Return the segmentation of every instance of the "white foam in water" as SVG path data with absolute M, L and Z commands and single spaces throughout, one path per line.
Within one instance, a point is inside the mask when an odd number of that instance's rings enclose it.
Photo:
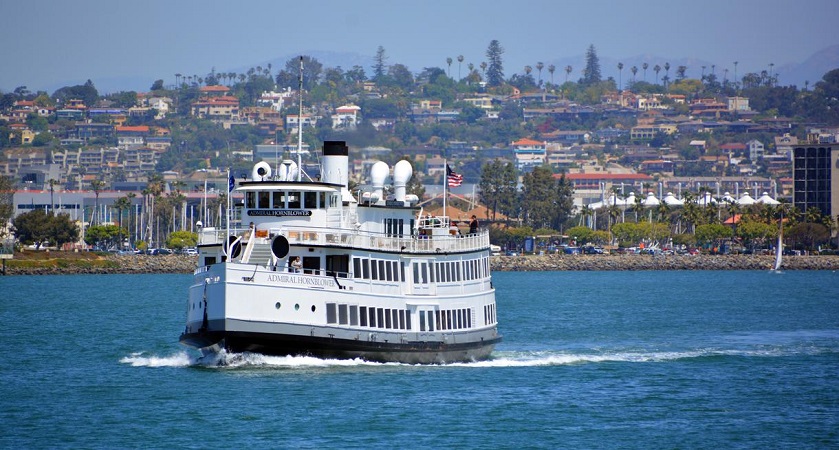
M 144 355 L 144 352 L 137 352 L 121 359 L 120 363 L 129 364 L 135 367 L 184 367 L 192 365 L 196 362 L 190 355 L 185 352 L 180 352 L 174 355 L 161 357 L 160 356 Z
M 626 362 L 633 363 L 662 362 L 686 359 L 720 356 L 769 357 L 783 356 L 788 353 L 777 349 L 742 350 L 700 349 L 689 351 L 636 352 L 626 351 L 595 353 L 567 353 L 559 351 L 519 352 L 496 352 L 491 359 L 482 361 L 428 366 L 485 368 L 498 367 L 532 367 L 611 362 Z M 137 367 L 183 367 L 196 366 L 200 367 L 239 368 L 255 367 L 274 368 L 324 368 L 370 366 L 413 366 L 408 364 L 371 362 L 360 359 L 323 359 L 307 356 L 270 356 L 254 353 L 231 353 L 223 352 L 205 357 L 190 356 L 188 352 L 181 352 L 168 356 L 145 355 L 143 351 L 121 358 L 120 362 Z

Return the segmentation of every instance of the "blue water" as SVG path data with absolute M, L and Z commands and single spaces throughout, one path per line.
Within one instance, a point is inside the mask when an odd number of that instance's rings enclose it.
M 190 275 L 136 275 L 0 277 L 0 448 L 714 448 L 839 448 L 839 272 L 737 272 L 551 272 L 494 274 L 500 327 L 505 339 L 488 362 L 442 366 L 419 366 L 228 354 L 225 366 L 202 360 L 176 343 L 185 315 L 185 298 Z

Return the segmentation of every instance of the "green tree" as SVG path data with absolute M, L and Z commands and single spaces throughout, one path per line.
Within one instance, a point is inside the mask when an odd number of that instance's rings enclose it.
M 695 235 L 698 242 L 708 245 L 712 245 L 718 247 L 721 241 L 732 237 L 733 233 L 732 229 L 726 226 L 719 224 L 705 224 L 703 225 L 696 226 Z
M 14 191 L 14 183 L 12 178 L 2 175 L 0 175 L 0 238 L 5 237 L 6 229 L 6 225 L 11 219 L 14 213 L 13 199 Z
M 171 233 L 166 241 L 166 246 L 176 250 L 180 250 L 184 248 L 193 247 L 197 244 L 197 234 L 189 231 L 176 231 Z
M 36 209 L 27 213 L 21 214 L 13 220 L 13 224 L 17 238 L 22 243 L 26 245 L 35 244 L 37 249 L 47 242 L 58 247 L 65 243 L 72 242 L 78 239 L 79 232 L 76 224 L 72 222 L 67 214 L 49 215 L 42 209 Z
M 486 72 L 487 82 L 489 86 L 494 87 L 501 86 L 504 81 L 504 73 L 502 57 L 504 50 L 498 40 L 492 40 L 489 45 L 486 54 L 488 65 Z
M 92 225 L 85 230 L 84 242 L 89 245 L 93 245 L 103 250 L 114 249 L 120 248 L 121 236 L 125 234 L 125 230 L 118 226 L 114 225 Z
M 586 64 L 581 82 L 584 85 L 592 85 L 601 82 L 601 72 L 599 60 L 596 50 L 593 44 L 591 44 L 586 53 Z
M 555 180 L 550 169 L 545 166 L 538 166 L 529 173 L 524 175 L 522 183 L 521 202 L 523 218 L 528 225 L 535 228 L 549 228 L 558 230 L 570 214 L 572 207 L 571 200 L 573 193 L 564 177 Z
M 385 50 L 383 46 L 379 46 L 377 49 L 376 54 L 374 58 L 373 73 L 373 80 L 377 83 L 381 82 L 385 76 L 386 72 L 386 64 L 387 58 Z
M 496 212 L 501 212 L 507 214 L 512 211 L 516 196 L 516 187 L 517 179 L 514 167 L 511 163 L 505 163 L 497 159 L 482 166 L 481 177 L 479 183 L 479 192 L 483 203 L 487 205 L 491 213 L 491 220 L 496 221 Z

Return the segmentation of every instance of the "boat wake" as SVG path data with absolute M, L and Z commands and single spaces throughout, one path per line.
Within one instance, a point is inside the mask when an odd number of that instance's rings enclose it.
M 593 351 L 589 352 L 556 350 L 548 351 L 497 351 L 492 354 L 490 360 L 431 365 L 415 365 L 399 363 L 386 363 L 372 362 L 359 359 L 346 360 L 342 359 L 323 359 L 306 356 L 270 356 L 254 353 L 222 353 L 201 357 L 183 351 L 167 356 L 148 355 L 143 352 L 135 353 L 121 359 L 121 363 L 137 367 L 191 367 L 216 369 L 262 368 L 285 369 L 321 369 L 352 367 L 459 367 L 474 368 L 529 367 L 575 365 L 618 362 L 616 363 L 659 363 L 677 361 L 732 357 L 746 358 L 781 357 L 805 354 L 815 355 L 839 353 L 839 348 L 817 346 L 806 348 L 779 347 L 759 349 L 701 349 L 681 351 Z

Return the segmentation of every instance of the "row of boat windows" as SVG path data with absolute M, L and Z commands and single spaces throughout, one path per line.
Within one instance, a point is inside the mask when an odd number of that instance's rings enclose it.
M 368 307 L 364 306 L 330 303 L 326 303 L 326 318 L 327 324 L 334 324 L 386 329 L 412 330 L 411 310 Z M 473 308 L 461 308 L 461 309 L 427 311 L 418 311 L 419 331 L 454 330 L 472 328 Z M 485 317 L 485 324 L 490 324 L 487 314 L 489 306 L 494 312 L 494 305 L 488 305 L 484 307 Z
M 357 326 L 375 328 L 411 330 L 410 311 L 400 309 L 378 308 L 354 305 L 327 303 L 326 308 L 327 324 L 333 324 Z
M 490 324 L 496 322 L 496 317 L 495 304 L 488 305 L 484 305 L 484 320 L 485 324 Z
M 489 258 L 484 258 L 456 261 L 422 262 L 413 262 L 413 280 L 414 284 L 442 283 L 474 280 L 487 277 L 489 273 Z M 358 279 L 364 279 L 384 281 L 405 281 L 405 267 L 397 261 L 393 261 L 363 258 L 353 258 L 354 277 Z
M 400 265 L 398 261 L 392 261 L 362 258 L 353 258 L 353 263 L 354 277 L 358 279 L 364 279 L 386 281 L 404 281 L 405 277 L 404 266 Z
M 420 262 L 413 265 L 413 282 L 416 284 L 441 283 L 465 281 L 480 279 L 488 276 L 489 272 L 489 262 L 488 258 L 475 259 L 458 261 Z
M 314 209 L 332 207 L 338 206 L 339 198 L 337 194 L 323 192 L 277 191 L 247 191 L 245 197 L 245 207 L 249 209 Z

